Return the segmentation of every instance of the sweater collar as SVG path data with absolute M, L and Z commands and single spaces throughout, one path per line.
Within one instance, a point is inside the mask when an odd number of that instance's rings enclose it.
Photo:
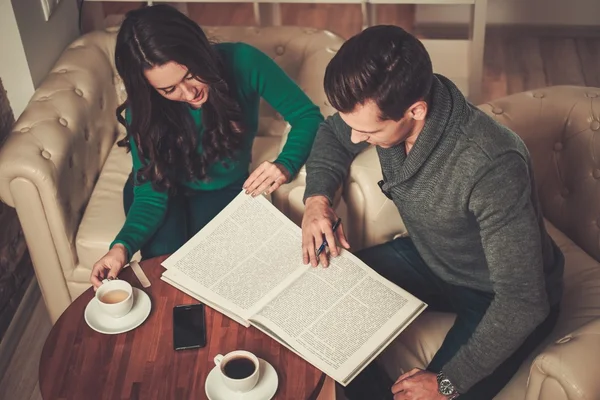
M 462 124 L 467 108 L 466 100 L 459 90 L 451 81 L 444 77 L 436 74 L 433 79 L 432 94 L 427 117 L 423 129 L 417 138 L 410 152 L 406 155 L 404 142 L 386 149 L 377 146 L 377 150 L 385 177 L 384 190 L 388 190 L 393 186 L 409 179 L 417 172 L 428 159 L 436 147 L 441 143 L 444 136 L 452 133 L 458 125 Z

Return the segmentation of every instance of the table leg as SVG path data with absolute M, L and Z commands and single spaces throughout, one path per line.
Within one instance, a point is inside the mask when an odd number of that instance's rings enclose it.
M 485 43 L 486 20 L 487 12 L 487 0 L 476 0 L 472 7 L 471 16 L 470 36 L 471 44 L 470 42 L 469 85 L 469 100 L 475 104 L 479 103 L 481 99 L 483 72 L 483 62 Z
M 367 3 L 362 3 L 363 10 L 363 29 L 376 25 L 378 20 L 377 15 L 377 5 L 370 2 L 365 2 Z M 366 21 L 366 26 L 365 24 Z
M 259 26 L 281 26 L 281 8 L 279 3 L 254 3 L 254 9 L 255 23 Z

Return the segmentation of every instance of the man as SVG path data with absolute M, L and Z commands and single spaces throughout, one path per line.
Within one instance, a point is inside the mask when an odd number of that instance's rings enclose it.
M 365 30 L 345 43 L 326 68 L 325 90 L 331 104 L 339 111 L 321 125 L 307 164 L 306 208 L 302 223 L 304 263 L 328 265 L 327 256 L 315 257 L 315 249 L 326 239 L 333 257 L 339 254 L 335 239 L 344 247 L 349 248 L 342 225 L 333 234 L 332 223 L 337 218 L 330 205 L 334 194 L 344 180 L 353 157 L 370 144 L 376 146 L 384 178 L 379 185 L 399 210 L 410 236 L 360 251 L 356 255 L 379 273 L 429 304 L 429 309 L 455 312 L 457 319 L 425 371 L 415 369 L 390 382 L 386 390 L 395 400 L 446 399 L 492 399 L 510 379 L 523 361 L 555 325 L 562 291 L 563 255 L 546 232 L 535 188 L 531 160 L 525 145 L 515 133 L 497 123 L 468 102 L 453 83 L 442 76 L 433 74 L 430 58 L 420 41 L 400 28 L 393 26 L 377 26 Z M 372 366 L 346 388 L 347 398 L 374 399 L 382 380 L 378 369 Z

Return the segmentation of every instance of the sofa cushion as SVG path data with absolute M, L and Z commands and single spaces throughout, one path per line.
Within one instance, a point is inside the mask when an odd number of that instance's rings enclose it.
M 565 272 L 565 286 L 559 319 L 556 327 L 547 339 L 529 359 L 522 364 L 520 369 L 496 398 L 504 400 L 524 399 L 527 386 L 527 381 L 532 360 L 549 343 L 557 340 L 600 316 L 600 308 L 596 305 L 600 304 L 600 264 L 581 249 L 576 244 L 546 220 L 546 226 L 549 233 L 563 252 L 566 259 Z M 379 360 L 393 379 L 414 367 L 425 368 L 443 341 L 455 318 L 454 314 L 426 311 L 397 338 L 380 356 Z

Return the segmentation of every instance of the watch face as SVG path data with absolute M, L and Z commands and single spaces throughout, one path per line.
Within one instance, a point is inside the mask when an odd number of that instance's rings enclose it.
M 441 394 L 446 395 L 450 395 L 454 393 L 454 388 L 449 379 L 442 379 L 439 383 L 439 390 Z

